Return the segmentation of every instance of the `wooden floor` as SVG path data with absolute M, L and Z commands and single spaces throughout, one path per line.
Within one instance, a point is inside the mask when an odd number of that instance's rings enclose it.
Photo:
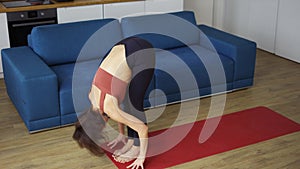
M 112 162 L 105 156 L 100 158 L 92 156 L 85 150 L 80 149 L 71 137 L 74 129 L 72 126 L 30 134 L 27 131 L 16 110 L 7 96 L 6 90 L 3 79 L 0 82 L 0 168 L 7 169 L 60 169 L 115 168 Z M 251 88 L 233 92 L 226 95 L 226 103 L 224 112 L 226 114 L 258 106 L 266 106 L 295 121 L 300 123 L 300 64 L 286 60 L 263 51 L 257 50 L 257 57 L 255 79 L 255 84 Z M 172 168 L 189 168 L 193 169 L 197 168 L 212 169 L 216 168 L 227 169 L 233 169 L 237 168 L 246 169 L 259 169 L 263 168 L 272 169 L 299 169 L 300 163 L 300 132 L 294 133 L 259 143 L 201 159 L 174 167 Z M 146 113 L 164 112 L 159 118 L 149 124 L 151 131 L 163 128 L 169 127 L 177 116 L 176 112 L 179 108 L 179 103 L 162 108 L 158 108 L 150 110 Z M 185 111 L 192 111 L 194 107 L 200 103 L 199 112 L 197 118 L 198 120 L 206 118 L 207 113 L 211 104 L 212 98 L 208 97 L 199 100 L 195 100 L 184 103 L 187 107 Z

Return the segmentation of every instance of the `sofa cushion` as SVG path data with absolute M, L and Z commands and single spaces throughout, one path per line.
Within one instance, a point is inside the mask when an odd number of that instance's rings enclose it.
M 105 19 L 99 20 L 86 21 L 71 23 L 62 24 L 46 25 L 36 27 L 32 30 L 31 34 L 28 39 L 29 43 L 33 49 L 48 65 L 55 65 L 68 63 L 75 62 L 81 50 L 89 39 L 94 37 L 93 42 L 88 44 L 88 45 L 92 46 L 88 49 L 95 49 L 93 50 L 87 50 L 90 52 L 86 52 L 85 58 L 80 58 L 87 60 L 96 58 L 100 56 L 104 56 L 110 49 L 117 42 L 122 39 L 121 29 L 118 20 L 112 19 Z
M 126 17 L 121 20 L 121 24 L 124 37 L 138 36 L 147 40 L 156 48 L 165 49 L 180 47 L 185 45 L 189 45 L 199 43 L 200 34 L 200 30 L 197 28 L 195 20 L 194 13 L 188 11 L 181 12 L 166 14 L 156 14 L 140 16 L 130 17 Z
M 93 60 L 69 64 L 59 65 L 50 67 L 56 74 L 58 78 L 59 88 L 59 93 L 60 109 L 61 115 L 72 114 L 70 113 L 79 112 L 84 110 L 89 107 L 88 95 L 92 82 L 95 73 L 100 63 L 100 59 L 96 60 Z
M 225 85 L 223 91 L 227 90 L 228 85 L 227 87 L 226 83 L 231 83 L 233 79 L 233 72 L 234 64 L 233 60 L 221 55 L 218 55 L 214 52 L 198 45 L 190 45 L 192 46 L 177 48 L 175 49 L 158 51 L 156 54 L 156 65 L 155 78 L 156 88 L 162 90 L 165 95 L 170 95 L 180 93 L 191 91 L 198 91 L 199 88 L 211 88 L 211 86 Z M 184 96 L 187 98 L 196 97 L 194 96 Z M 202 93 L 196 95 L 200 96 Z

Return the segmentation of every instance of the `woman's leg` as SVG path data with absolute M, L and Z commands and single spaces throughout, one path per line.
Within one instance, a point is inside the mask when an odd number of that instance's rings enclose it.
M 133 78 L 131 82 L 129 87 L 128 96 L 126 102 L 124 102 L 124 106 L 125 106 L 124 110 L 128 109 L 127 113 L 132 115 L 142 121 L 146 124 L 146 118 L 143 105 L 145 92 L 147 89 L 150 82 L 152 78 L 153 72 L 153 70 L 147 70 L 143 71 Z M 138 156 L 140 143 L 139 137 L 137 132 L 129 127 L 127 127 L 129 140 L 133 140 L 133 146 L 128 150 L 124 153 L 118 157 L 115 158 L 115 160 L 122 163 L 130 161 Z
M 126 59 L 128 64 L 132 71 L 132 78 L 130 83 L 128 89 L 124 102 L 124 106 L 127 110 L 126 112 L 137 118 L 146 124 L 147 122 L 143 104 L 146 91 L 152 79 L 154 71 L 155 61 L 155 55 L 154 50 L 151 44 L 144 40 L 137 38 L 133 38 L 128 41 L 125 41 L 126 53 L 127 57 Z M 128 137 L 134 139 L 134 142 L 132 148 L 117 159 L 117 161 L 124 162 L 130 161 L 135 158 L 139 151 L 138 147 L 140 146 L 140 142 L 139 137 L 137 132 L 129 127 L 127 127 L 128 133 Z
M 155 53 L 153 48 L 151 44 L 145 40 L 136 37 L 132 37 L 131 40 L 125 42 L 125 44 L 127 55 L 126 59 L 128 64 L 132 71 L 132 79 L 129 85 L 125 103 L 129 110 L 128 112 L 142 121 L 146 124 L 147 123 L 143 104 L 146 91 L 152 79 L 154 71 L 155 61 Z M 139 142 L 138 133 L 130 128 L 126 128 L 128 129 L 128 135 L 134 138 L 134 145 L 139 147 Z
M 140 120 L 144 122 L 145 124 L 147 123 L 146 116 L 144 110 L 144 105 L 143 107 L 144 101 L 145 93 L 152 79 L 153 75 L 153 69 L 148 69 L 140 72 L 135 75 L 131 81 L 129 86 L 128 93 L 128 97 L 129 95 L 127 102 L 130 102 L 125 106 L 128 106 L 129 110 L 128 112 L 132 115 L 136 117 Z M 128 134 L 129 136 L 134 138 L 134 144 L 135 146 L 139 146 L 139 142 L 138 133 L 132 129 L 128 127 L 127 130 L 128 130 Z M 135 69 L 133 69 L 134 73 Z

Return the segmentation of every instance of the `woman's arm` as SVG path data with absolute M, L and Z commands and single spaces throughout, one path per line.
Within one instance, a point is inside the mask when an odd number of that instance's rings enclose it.
M 118 125 L 119 133 L 123 135 L 124 135 L 125 131 L 124 133 L 124 124 L 119 122 Z
M 125 133 L 124 130 L 124 124 L 122 123 L 118 123 L 119 134 L 118 135 L 115 139 L 108 143 L 107 146 L 111 148 L 112 150 L 119 142 L 123 142 L 121 143 L 126 144 L 126 136 L 123 134 Z
M 106 100 L 110 100 L 112 101 L 107 101 L 104 107 L 106 110 L 105 111 L 111 119 L 128 126 L 134 130 L 138 132 L 139 137 L 140 141 L 140 152 L 138 157 L 129 167 L 135 168 L 141 166 L 143 169 L 143 164 L 146 156 L 148 144 L 148 126 L 143 123 L 142 121 L 135 117 L 121 110 L 117 105 L 118 105 L 116 99 L 111 96 L 108 95 L 106 99 Z M 107 98 L 112 97 L 109 99 Z

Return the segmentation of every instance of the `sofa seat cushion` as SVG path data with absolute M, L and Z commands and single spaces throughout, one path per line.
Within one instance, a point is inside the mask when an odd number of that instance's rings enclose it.
M 178 93 L 188 92 L 193 90 L 198 91 L 198 89 L 212 87 L 210 86 L 225 85 L 225 90 L 229 90 L 226 85 L 227 83 L 231 83 L 233 79 L 234 64 L 233 60 L 221 55 L 218 55 L 214 52 L 198 45 L 193 45 L 188 47 L 184 47 L 168 50 L 161 50 L 156 53 L 156 63 L 155 80 L 156 88 L 162 90 L 165 95 L 170 95 Z
M 94 75 L 100 63 L 100 60 L 91 60 L 82 62 L 69 64 L 54 66 L 51 67 L 56 74 L 58 78 L 59 88 L 59 97 L 60 109 L 61 115 L 65 115 L 73 113 L 78 111 L 82 111 L 88 108 L 90 104 L 88 100 L 88 93 L 90 89 Z

